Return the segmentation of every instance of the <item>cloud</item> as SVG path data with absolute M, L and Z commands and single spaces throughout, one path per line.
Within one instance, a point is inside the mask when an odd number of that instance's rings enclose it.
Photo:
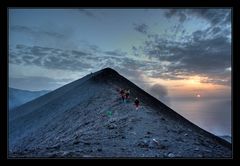
M 168 93 L 167 94 L 167 89 L 163 86 L 159 84 L 153 84 L 155 85 L 151 86 L 150 90 L 151 94 L 154 94 L 159 99 L 166 97 Z
M 99 70 L 105 67 L 113 67 L 121 65 L 126 65 L 125 66 L 129 65 L 128 67 L 133 65 L 134 61 L 127 57 L 127 53 L 120 50 L 107 51 L 103 51 L 97 46 L 86 43 L 85 42 L 84 49 L 78 50 L 66 50 L 53 48 L 36 46 L 16 45 L 16 47 L 10 49 L 9 59 L 9 63 L 13 64 L 22 65 L 34 65 L 45 68 L 50 69 L 59 69 L 73 71 L 87 71 L 91 69 L 94 70 Z M 134 64 L 136 66 L 139 64 Z
M 148 92 L 162 102 L 168 105 L 170 104 L 170 98 L 168 96 L 168 92 L 166 87 L 162 85 L 158 84 L 155 84 L 151 86 L 147 89 Z
M 225 70 L 224 71 L 220 70 L 222 71 L 215 73 L 217 74 L 213 73 L 209 73 L 209 74 L 205 76 L 208 76 L 208 78 L 201 81 L 203 83 L 210 83 L 214 84 L 223 85 L 231 86 L 231 71 Z
M 139 32 L 143 34 L 147 34 L 148 32 L 149 27 L 145 24 L 132 24 L 134 25 L 134 29 Z
M 140 87 L 146 91 L 148 91 L 150 87 L 151 83 L 148 78 L 147 73 L 149 70 L 148 66 L 149 67 L 156 65 L 157 67 L 157 64 L 158 63 L 149 61 L 137 59 L 137 60 L 132 59 L 128 57 L 125 57 L 118 60 L 119 64 L 113 67 L 113 68 L 119 72 L 121 74 Z M 154 69 L 158 70 L 157 68 Z
M 126 57 L 124 58 L 123 59 L 123 60 L 121 64 L 122 67 L 126 68 L 130 68 L 136 70 L 134 69 L 138 69 L 144 66 L 145 66 L 144 62 L 139 60 L 136 60 Z
M 35 33 L 33 32 L 35 31 L 30 28 L 25 26 L 15 25 L 13 26 L 12 27 L 11 25 L 10 30 L 14 31 L 18 31 L 28 33 Z
M 148 88 L 149 88 L 149 82 L 147 82 L 144 78 L 143 73 L 144 72 L 138 69 L 135 69 L 130 66 L 126 67 L 127 66 L 118 65 L 120 66 L 115 66 L 114 69 L 120 73 L 122 75 L 128 79 L 141 88 L 145 90 Z
M 10 28 L 11 32 L 12 31 L 18 32 L 25 33 L 39 37 L 40 36 L 46 36 L 55 38 L 60 39 L 65 38 L 65 35 L 61 34 L 61 33 L 46 31 L 40 29 L 35 27 L 35 28 L 28 27 L 19 25 L 12 25 Z
M 184 22 L 187 18 L 186 14 L 185 14 L 184 10 L 180 9 L 172 9 L 168 10 L 166 13 L 165 11 L 165 15 L 167 18 L 171 18 L 173 16 L 179 17 L 178 18 L 180 22 Z
M 105 51 L 104 53 L 108 55 L 115 56 L 120 56 L 118 57 L 125 56 L 127 55 L 127 53 L 120 50 L 116 50 L 112 51 Z
M 93 53 L 101 53 L 102 51 L 98 46 L 90 44 L 88 44 L 87 47 L 89 50 L 93 51 Z
M 230 17 L 231 13 L 229 12 L 232 10 L 228 9 L 192 9 L 188 11 L 189 14 L 193 14 L 204 19 L 208 21 L 213 25 L 215 25 L 221 23 L 230 23 Z
M 88 9 L 78 9 L 79 13 L 80 13 L 92 18 L 96 18 L 96 16 L 93 12 Z
M 70 49 L 78 49 L 79 47 L 79 43 L 74 40 L 72 39 L 74 39 L 73 35 L 75 35 L 75 32 L 70 25 L 70 27 L 63 26 L 57 27 L 51 27 L 53 26 L 47 27 L 43 25 L 41 26 L 28 26 L 16 25 L 12 25 L 9 27 L 10 37 L 10 43 L 13 44 L 29 44 L 37 46 L 47 47 L 56 48 L 63 49 L 61 48 Z
M 85 57 L 92 54 L 80 51 L 72 50 L 71 52 L 73 56 L 74 54 L 75 58 L 77 58 Z
M 193 16 L 197 16 L 195 17 L 201 18 L 207 21 L 213 26 L 219 24 L 230 24 L 231 18 L 231 10 L 229 9 L 206 9 L 202 8 L 204 9 L 170 9 L 164 13 L 167 18 L 170 18 L 174 16 L 178 18 L 180 22 L 183 22 L 187 20 L 187 18 L 191 18 Z
M 64 69 L 73 71 L 77 71 L 91 68 L 92 66 L 91 64 L 87 62 L 87 56 L 91 56 L 91 54 L 87 52 L 85 52 L 74 50 L 63 50 L 59 49 L 51 48 L 36 46 L 31 46 L 17 45 L 15 50 L 12 49 L 10 52 L 9 61 L 10 63 L 15 64 L 30 65 L 34 65 L 44 67 L 50 69 Z
M 192 33 L 191 35 L 185 36 L 189 40 L 185 41 L 173 40 L 167 38 L 163 38 L 157 34 L 153 34 L 145 41 L 143 45 L 138 48 L 133 47 L 133 51 L 138 52 L 137 57 L 139 53 L 144 55 L 148 58 L 153 62 L 158 62 L 150 65 L 142 66 L 142 70 L 149 71 L 148 76 L 152 77 L 156 77 L 164 79 L 184 79 L 181 75 L 198 75 L 205 76 L 209 78 L 206 82 L 229 85 L 230 81 L 230 73 L 226 73 L 225 69 L 231 66 L 231 42 L 224 32 L 222 27 L 217 26 L 213 27 L 210 27 L 204 30 L 198 30 Z

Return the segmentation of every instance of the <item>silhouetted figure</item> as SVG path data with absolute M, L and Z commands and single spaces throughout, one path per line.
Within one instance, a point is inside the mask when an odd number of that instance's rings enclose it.
M 121 89 L 120 92 L 120 94 L 122 98 L 123 102 L 124 102 L 125 95 L 124 90 L 125 89 Z
M 135 102 L 136 109 L 137 111 L 139 107 L 139 103 L 140 103 L 138 99 L 139 98 L 136 98 L 134 104 Z
M 130 90 L 129 90 L 125 92 L 126 99 L 128 99 L 130 94 Z

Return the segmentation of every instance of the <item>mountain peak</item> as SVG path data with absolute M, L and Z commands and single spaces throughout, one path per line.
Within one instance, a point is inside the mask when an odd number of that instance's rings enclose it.
M 95 82 L 96 81 L 105 81 L 103 82 L 116 80 L 119 79 L 119 75 L 120 76 L 118 72 L 111 68 L 107 67 L 108 68 L 105 68 L 95 73 L 94 78 L 93 76 Z
M 117 72 L 115 70 L 109 67 L 107 67 L 101 70 L 102 71 L 106 71 Z
M 101 73 L 113 75 L 111 74 L 118 74 L 118 72 L 113 69 L 109 67 L 108 67 L 106 68 L 105 68 L 99 71 Z

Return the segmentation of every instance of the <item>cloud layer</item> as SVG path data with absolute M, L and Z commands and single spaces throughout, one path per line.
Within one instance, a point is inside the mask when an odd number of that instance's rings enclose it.
M 25 33 L 29 35 L 32 35 L 38 37 L 46 36 L 55 38 L 60 39 L 64 38 L 66 36 L 60 33 L 47 31 L 45 31 L 40 29 L 35 27 L 36 28 L 31 28 L 26 26 L 18 25 L 14 25 L 10 27 L 10 31 L 20 32 L 21 33 Z
M 34 65 L 52 70 L 57 69 L 73 71 L 77 72 L 82 71 L 88 72 L 91 70 L 98 70 L 105 67 L 111 67 L 117 69 L 143 86 L 146 84 L 143 80 L 142 75 L 155 78 L 175 80 L 185 79 L 185 76 L 199 75 L 207 78 L 201 82 L 225 85 L 230 85 L 231 80 L 230 71 L 226 69 L 231 68 L 231 13 L 229 9 L 171 9 L 165 10 L 164 17 L 171 19 L 175 17 L 180 21 L 176 23 L 169 29 L 165 29 L 165 33 L 154 33 L 149 31 L 150 26 L 146 23 L 132 23 L 132 29 L 144 35 L 145 41 L 139 45 L 132 45 L 132 52 L 126 52 L 120 49 L 104 50 L 98 46 L 84 41 L 80 42 L 77 47 L 62 47 L 58 48 L 50 46 L 46 47 L 38 45 L 30 45 L 18 44 L 10 48 L 10 52 L 9 60 L 10 64 L 27 65 Z M 17 25 L 13 25 L 9 27 L 11 31 L 15 32 L 28 34 L 37 37 L 47 36 L 62 41 L 68 38 L 67 36 L 57 32 L 45 31 L 38 28 Z M 200 28 L 191 33 L 187 33 L 187 29 L 184 24 L 191 19 L 205 20 L 209 25 L 202 29 Z M 90 17 L 95 17 L 96 12 L 92 10 L 78 9 L 78 12 Z
M 139 32 L 143 34 L 147 34 L 148 32 L 149 27 L 145 24 L 143 23 L 141 24 L 132 24 L 134 25 L 134 29 Z
M 132 50 L 137 57 L 144 56 L 155 62 L 157 62 L 142 68 L 145 70 L 151 70 L 148 75 L 152 77 L 167 79 L 185 79 L 181 76 L 194 75 L 198 75 L 208 77 L 208 78 L 205 82 L 217 84 L 230 85 L 230 71 L 225 70 L 231 66 L 231 30 L 229 25 L 231 24 L 230 15 L 231 14 L 229 10 L 208 10 L 203 9 L 185 10 L 174 9 L 166 11 L 165 16 L 168 18 L 177 17 L 180 23 L 175 25 L 173 28 L 173 35 L 175 36 L 181 32 L 181 38 L 177 40 L 173 38 L 158 34 L 146 33 L 148 37 L 145 41 L 144 44 L 138 47 L 133 46 Z M 201 29 L 195 31 L 190 34 L 186 34 L 181 24 L 191 15 L 204 19 L 212 25 L 200 30 Z
M 176 16 L 181 23 L 182 23 L 188 19 L 193 16 L 203 19 L 207 21 L 213 26 L 217 25 L 218 24 L 229 24 L 231 19 L 231 11 L 228 9 L 211 9 L 204 8 L 200 9 L 169 9 L 165 14 L 166 17 L 169 18 Z

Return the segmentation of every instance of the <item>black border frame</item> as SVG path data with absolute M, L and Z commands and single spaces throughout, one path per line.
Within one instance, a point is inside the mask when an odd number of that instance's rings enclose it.
M 1 18 L 0 21 L 1 39 L 0 70 L 1 74 L 0 89 L 1 94 L 0 125 L 0 158 L 4 160 L 9 160 L 7 153 L 8 149 L 7 144 L 8 140 L 7 139 L 8 134 L 7 130 L 8 116 L 7 118 L 8 88 L 8 57 L 7 59 L 8 51 L 8 7 L 34 7 L 39 8 L 45 7 L 56 8 L 76 7 L 91 8 L 103 7 L 120 8 L 126 8 L 124 7 L 133 8 L 156 8 L 163 7 L 167 8 L 180 7 L 217 7 L 215 8 L 227 7 L 232 8 L 232 51 L 232 125 L 232 132 L 233 154 L 232 160 L 239 159 L 239 151 L 238 147 L 240 147 L 239 142 L 240 139 L 239 134 L 240 134 L 239 129 L 240 124 L 239 120 L 240 116 L 239 109 L 239 101 L 237 101 L 237 97 L 239 94 L 239 87 L 240 83 L 237 75 L 239 70 L 236 68 L 240 67 L 236 63 L 240 61 L 238 57 L 240 53 L 238 40 L 240 27 L 239 15 L 240 17 L 240 1 L 236 0 L 181 0 L 170 0 L 166 1 L 150 0 L 139 0 L 134 2 L 126 1 L 110 1 L 105 0 L 97 1 L 90 0 L 86 1 L 69 0 L 65 1 L 55 0 L 48 1 L 40 0 L 36 1 L 28 0 L 5 0 L 1 2 L 0 14 Z

